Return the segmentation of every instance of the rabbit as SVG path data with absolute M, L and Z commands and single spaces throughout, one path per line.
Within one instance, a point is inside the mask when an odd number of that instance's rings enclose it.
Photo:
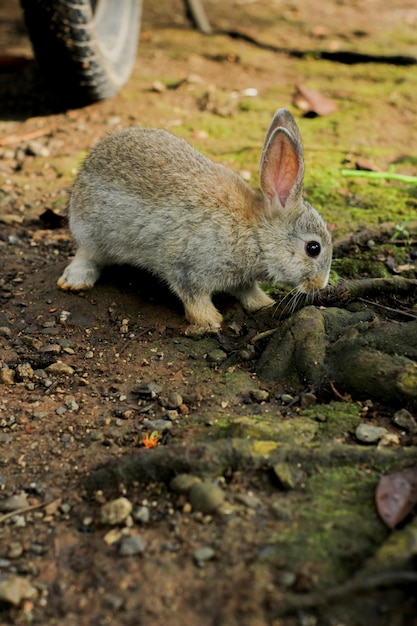
M 127 264 L 148 270 L 163 280 L 182 302 L 188 322 L 196 329 L 216 331 L 222 326 L 222 316 L 212 303 L 213 292 L 228 292 L 236 296 L 246 310 L 250 312 L 273 305 L 274 301 L 259 287 L 258 280 L 287 283 L 303 293 L 313 292 L 327 286 L 332 254 L 331 236 L 322 217 L 303 197 L 304 162 L 301 136 L 292 114 L 285 108 L 275 113 L 265 138 L 260 163 L 260 191 L 255 191 L 236 173 L 204 156 L 185 141 L 162 129 L 131 127 L 110 134 L 98 142 L 85 160 L 74 183 L 69 204 L 69 225 L 78 246 L 75 256 L 57 282 L 62 290 L 85 290 L 93 287 L 103 267 L 112 264 Z

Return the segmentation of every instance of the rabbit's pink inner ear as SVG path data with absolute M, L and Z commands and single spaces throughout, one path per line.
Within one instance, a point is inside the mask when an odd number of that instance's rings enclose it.
M 290 195 L 294 191 L 299 191 L 303 176 L 303 159 L 294 142 L 283 128 L 278 128 L 273 134 L 266 150 L 261 176 L 261 185 L 264 192 L 267 197 L 271 200 L 276 196 L 284 208 Z

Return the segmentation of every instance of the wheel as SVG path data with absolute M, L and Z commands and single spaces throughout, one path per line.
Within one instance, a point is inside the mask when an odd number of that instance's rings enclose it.
M 129 77 L 136 55 L 141 15 L 141 0 L 21 0 L 26 25 L 39 66 L 52 88 L 62 101 L 71 106 L 79 106 L 110 97 L 117 93 Z

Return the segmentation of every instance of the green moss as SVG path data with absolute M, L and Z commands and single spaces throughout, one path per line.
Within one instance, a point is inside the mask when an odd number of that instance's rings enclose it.
M 311 476 L 305 483 L 305 490 L 302 497 L 302 506 L 297 507 L 297 495 L 290 492 L 286 500 L 292 501 L 292 512 L 294 519 L 285 525 L 281 525 L 278 533 L 272 537 L 273 542 L 294 569 L 310 561 L 314 562 L 316 571 L 321 579 L 321 583 L 340 581 L 344 580 L 364 562 L 366 558 L 373 554 L 375 547 L 387 534 L 387 530 L 377 516 L 374 504 L 374 492 L 378 479 L 376 475 L 358 467 L 344 467 L 339 469 L 330 469 Z
M 313 408 L 302 410 L 302 417 L 313 420 L 318 423 L 318 430 L 316 438 L 320 439 L 324 438 L 327 439 L 344 438 L 350 433 L 354 431 L 360 422 L 360 410 L 359 406 L 353 403 L 332 402 L 325 405 L 319 405 Z

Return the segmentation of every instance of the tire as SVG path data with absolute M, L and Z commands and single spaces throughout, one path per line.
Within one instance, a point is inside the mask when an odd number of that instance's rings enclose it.
M 21 0 L 26 25 L 38 64 L 53 90 L 67 106 L 80 106 L 111 97 L 117 93 L 129 78 L 136 56 L 141 15 L 141 0 Z

